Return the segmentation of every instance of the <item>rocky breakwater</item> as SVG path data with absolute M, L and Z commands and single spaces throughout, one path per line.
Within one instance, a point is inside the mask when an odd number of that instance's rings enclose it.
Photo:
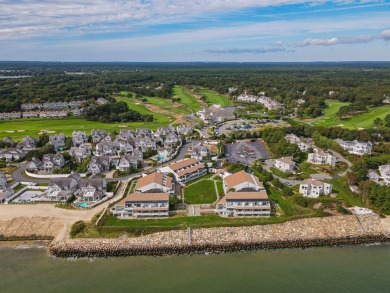
M 202 229 L 193 229 L 190 234 L 187 230 L 180 230 L 157 233 L 136 238 L 118 239 L 77 239 L 69 240 L 65 243 L 54 243 L 48 248 L 51 254 L 58 257 L 100 257 L 121 256 L 152 255 L 156 256 L 173 254 L 208 253 L 217 253 L 237 251 L 290 248 L 300 248 L 326 246 L 348 245 L 369 243 L 386 242 L 390 240 L 381 233 L 380 218 L 376 215 L 363 215 L 358 218 L 354 216 L 348 216 L 301 219 L 280 224 L 237 227 L 225 227 Z

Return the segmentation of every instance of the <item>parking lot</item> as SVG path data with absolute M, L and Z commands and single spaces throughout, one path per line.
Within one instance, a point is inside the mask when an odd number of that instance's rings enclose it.
M 225 144 L 225 154 L 227 162 L 240 163 L 247 165 L 252 165 L 256 159 L 263 160 L 268 159 L 271 157 L 263 144 L 263 142 L 259 140 L 255 142 L 251 142 L 248 140 L 244 140 L 231 144 Z

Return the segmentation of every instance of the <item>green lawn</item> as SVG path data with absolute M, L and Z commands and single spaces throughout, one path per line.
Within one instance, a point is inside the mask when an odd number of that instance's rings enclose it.
M 209 104 L 218 104 L 224 107 L 231 106 L 233 106 L 233 102 L 226 96 L 220 94 L 205 88 L 201 87 L 200 89 L 200 93 L 201 95 L 206 97 L 206 102 Z
M 137 100 L 133 98 L 128 98 L 126 92 L 122 92 L 124 93 L 120 96 L 115 96 L 114 98 L 118 101 L 122 101 L 126 103 L 128 105 L 129 109 L 136 111 L 142 114 L 149 114 L 154 116 L 155 122 L 163 124 L 168 124 L 175 120 L 174 119 L 174 118 L 165 114 L 153 112 L 146 108 L 141 101 Z M 154 98 L 144 97 L 152 104 L 149 100 Z M 161 101 L 162 104 L 165 101 Z M 155 98 L 156 100 L 159 98 Z
M 337 194 L 337 198 L 343 200 L 352 206 L 357 206 L 364 207 L 366 206 L 361 200 L 357 198 L 352 195 L 353 194 L 349 188 L 344 185 L 346 185 L 345 183 L 346 179 L 344 178 L 336 178 L 329 181 L 332 185 L 332 192 Z
M 217 198 L 214 182 L 211 180 L 203 180 L 198 182 L 197 182 L 188 186 L 184 189 L 184 201 L 189 204 L 207 204 L 215 202 Z
M 220 196 L 224 195 L 223 182 L 221 181 L 217 181 L 216 183 L 218 191 L 218 195 Z
M 100 129 L 108 131 L 106 132 L 120 131 L 121 127 L 126 127 L 135 128 L 144 127 L 154 129 L 164 125 L 167 125 L 171 122 L 170 117 L 164 116 L 152 122 L 136 122 L 113 124 L 90 121 L 88 121 L 80 117 L 72 117 L 53 119 L 47 119 L 31 118 L 0 121 L 0 138 L 9 137 L 15 140 L 19 140 L 27 135 L 35 137 L 38 137 L 41 130 L 52 131 L 56 133 L 63 133 L 69 137 L 74 130 L 86 131 L 88 134 L 93 129 Z
M 313 125 L 318 126 L 326 126 L 330 127 L 337 126 L 342 126 L 346 128 L 352 129 L 363 128 L 368 128 L 373 126 L 373 121 L 378 117 L 382 119 L 388 114 L 390 114 L 390 106 L 388 105 L 372 108 L 366 113 L 353 117 L 350 119 L 342 119 L 342 120 L 337 117 L 337 113 L 340 107 L 350 104 L 337 101 L 327 100 L 326 102 L 329 107 L 324 110 L 324 116 L 319 120 L 313 123 Z
M 174 86 L 173 91 L 173 95 L 180 98 L 181 99 L 181 103 L 186 106 L 188 110 L 196 112 L 200 110 L 201 108 L 199 103 L 189 92 L 186 88 L 179 86 Z

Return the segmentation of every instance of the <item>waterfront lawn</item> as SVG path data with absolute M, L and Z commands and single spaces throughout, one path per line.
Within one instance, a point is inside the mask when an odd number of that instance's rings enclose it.
M 210 90 L 206 88 L 201 87 L 200 89 L 200 93 L 201 95 L 206 97 L 206 102 L 209 104 L 218 104 L 224 107 L 233 106 L 233 102 L 226 96 L 220 94 Z
M 217 196 L 215 188 L 214 181 L 210 180 L 202 180 L 184 188 L 184 201 L 188 204 L 209 204 L 215 202 L 217 198 Z

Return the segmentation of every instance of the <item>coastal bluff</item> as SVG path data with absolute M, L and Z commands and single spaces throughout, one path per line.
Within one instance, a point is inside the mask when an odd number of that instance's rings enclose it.
M 59 257 L 109 257 L 114 256 L 159 255 L 202 253 L 217 253 L 237 251 L 271 249 L 347 245 L 371 243 L 386 242 L 390 240 L 383 232 L 380 216 L 372 214 L 370 215 L 325 217 L 321 218 L 308 218 L 291 221 L 279 224 L 236 227 L 226 227 L 178 230 L 163 232 L 132 238 L 108 239 L 70 239 L 65 242 L 53 242 L 49 247 L 49 252 L 53 255 Z

